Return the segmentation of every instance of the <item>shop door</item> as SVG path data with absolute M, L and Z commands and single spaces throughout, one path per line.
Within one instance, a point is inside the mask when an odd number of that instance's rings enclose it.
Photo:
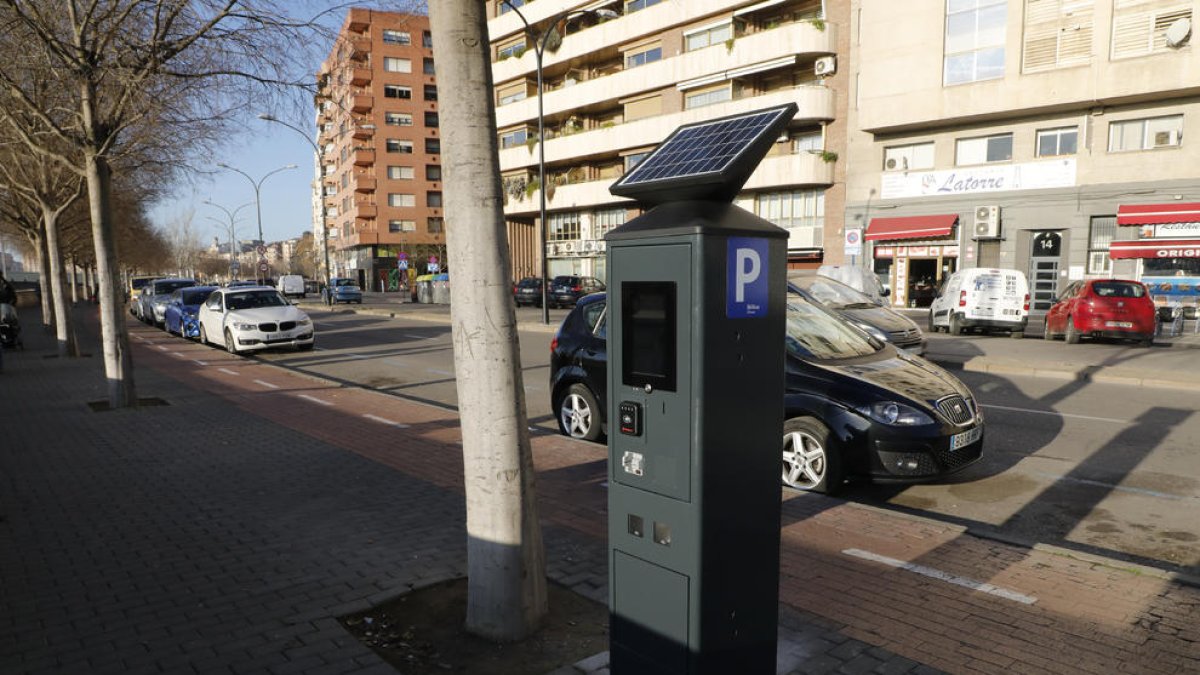
M 1028 278 L 1031 289 L 1031 312 L 1045 313 L 1054 303 L 1050 300 L 1056 295 L 1061 264 L 1062 238 L 1058 232 L 1040 232 L 1035 235 L 1032 240 Z

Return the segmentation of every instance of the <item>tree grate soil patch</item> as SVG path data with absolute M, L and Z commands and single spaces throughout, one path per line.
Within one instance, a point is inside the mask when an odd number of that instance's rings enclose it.
M 547 582 L 549 611 L 537 633 L 522 641 L 513 643 L 496 643 L 471 634 L 465 630 L 467 578 L 458 578 L 413 591 L 372 609 L 338 619 L 350 633 L 404 675 L 423 675 L 452 673 L 470 675 L 542 675 L 608 650 L 608 608 L 552 582 Z

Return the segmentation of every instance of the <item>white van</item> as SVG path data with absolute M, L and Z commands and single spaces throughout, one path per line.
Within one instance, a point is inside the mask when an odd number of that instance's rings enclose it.
M 964 330 L 974 328 L 987 332 L 1006 331 L 1014 338 L 1022 338 L 1028 321 L 1030 297 L 1027 279 L 1021 271 L 1010 269 L 972 268 L 955 272 L 945 279 L 930 307 L 928 330 L 935 332 L 944 328 L 951 334 L 961 334 Z
M 299 275 L 281 275 L 277 283 L 277 290 L 285 297 L 296 297 L 305 298 L 306 292 L 303 276 Z
M 862 267 L 846 265 L 821 265 L 817 271 L 818 275 L 833 279 L 854 289 L 868 296 L 879 305 L 883 305 L 885 297 L 889 295 L 889 291 L 884 288 L 877 275 L 870 270 Z

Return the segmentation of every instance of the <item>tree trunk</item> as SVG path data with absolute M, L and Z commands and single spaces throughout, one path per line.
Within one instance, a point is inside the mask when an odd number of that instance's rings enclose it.
M 64 276 L 63 261 L 58 239 L 58 215 L 50 209 L 42 208 L 42 217 L 49 265 L 48 272 L 52 293 L 57 347 L 59 357 L 78 356 L 75 339 L 73 323 L 67 299 Z
M 39 257 L 39 281 L 43 327 L 48 330 L 54 325 L 54 315 L 52 307 L 53 295 L 49 276 L 50 265 L 46 237 L 39 234 L 36 239 L 36 245 Z
M 68 269 L 69 284 L 71 289 L 71 301 L 73 305 L 78 303 L 78 268 L 73 257 L 72 256 Z
M 85 155 L 89 205 L 96 262 L 96 272 L 100 309 L 100 318 L 108 401 L 111 408 L 130 407 L 137 403 L 129 338 L 122 308 L 116 246 L 111 219 L 111 176 L 107 160 L 88 149 Z
M 471 190 L 447 191 L 446 214 L 448 253 L 455 263 L 451 310 L 457 386 L 462 427 L 468 538 L 468 601 L 466 626 L 469 631 L 493 640 L 519 640 L 536 631 L 547 610 L 544 553 L 536 505 L 536 494 L 515 318 L 508 275 L 509 257 L 503 214 L 486 20 L 483 3 L 468 0 L 442 0 L 428 4 L 438 64 L 443 142 L 443 166 L 448 184 L 475 186 Z

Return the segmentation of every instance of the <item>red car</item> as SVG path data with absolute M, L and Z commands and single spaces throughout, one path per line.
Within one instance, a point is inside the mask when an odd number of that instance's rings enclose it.
M 1045 339 L 1050 340 L 1061 335 L 1069 345 L 1078 343 L 1081 337 L 1100 337 L 1136 340 L 1148 348 L 1152 343 L 1156 327 L 1156 310 L 1147 288 L 1137 281 L 1114 279 L 1094 279 L 1074 282 L 1067 287 L 1046 315 Z

